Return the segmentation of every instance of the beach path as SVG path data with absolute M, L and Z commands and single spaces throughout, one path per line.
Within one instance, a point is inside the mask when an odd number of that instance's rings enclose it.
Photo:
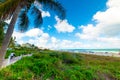
M 28 55 L 23 55 L 12 58 L 11 60 L 7 59 L 4 60 L 2 67 L 3 68 L 9 65 L 13 64 L 19 60 L 23 58 L 22 57 L 32 56 L 32 54 L 26 54 Z

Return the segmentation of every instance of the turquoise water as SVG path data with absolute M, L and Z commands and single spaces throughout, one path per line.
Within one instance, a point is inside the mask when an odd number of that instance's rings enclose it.
M 120 51 L 120 49 L 63 49 L 63 51 L 76 52 L 92 52 L 90 53 L 98 52 L 102 52 L 115 53 L 119 53 Z

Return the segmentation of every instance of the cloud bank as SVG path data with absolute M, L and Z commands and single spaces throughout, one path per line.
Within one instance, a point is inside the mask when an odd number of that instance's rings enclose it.
M 57 24 L 54 25 L 54 26 L 58 32 L 64 32 L 62 33 L 69 32 L 73 32 L 75 28 L 73 25 L 69 24 L 67 20 L 62 20 L 64 21 L 60 20 L 56 15 L 55 18 L 56 22 L 57 20 Z
M 69 40 L 65 39 L 67 40 L 56 39 L 58 38 L 51 36 L 47 33 L 44 33 L 41 29 L 35 28 L 36 29 L 32 29 L 24 33 L 22 33 L 14 31 L 13 36 L 13 37 L 17 37 L 16 38 L 17 43 L 21 44 L 28 43 L 33 44 L 41 48 L 41 47 L 44 48 L 56 49 L 67 48 L 75 48 L 82 47 L 86 47 L 89 45 L 86 45 L 82 46 L 84 45 L 80 42 L 76 42 Z M 26 39 L 29 38 L 28 40 Z
M 86 40 L 90 40 L 92 44 L 92 42 L 96 43 L 96 45 L 99 44 L 101 45 L 98 47 L 105 47 L 110 48 L 108 47 L 120 48 L 120 7 L 119 3 L 120 5 L 120 0 L 108 0 L 108 2 L 106 4 L 107 8 L 106 10 L 102 12 L 103 11 L 98 11 L 93 17 L 93 19 L 96 23 L 96 25 L 92 24 L 83 25 L 79 26 L 79 29 L 83 30 L 82 31 L 82 33 L 76 33 L 75 36 L 79 37 L 81 39 Z

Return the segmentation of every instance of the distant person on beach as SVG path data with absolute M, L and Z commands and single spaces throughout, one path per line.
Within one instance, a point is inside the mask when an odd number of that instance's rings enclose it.
M 120 55 L 120 51 L 118 54 Z
M 11 61 L 14 56 L 15 58 L 15 53 L 11 53 L 9 56 L 8 61 L 8 65 L 10 64 L 10 60 Z
M 15 53 L 11 53 L 10 55 L 10 59 L 13 59 L 11 58 L 15 57 Z

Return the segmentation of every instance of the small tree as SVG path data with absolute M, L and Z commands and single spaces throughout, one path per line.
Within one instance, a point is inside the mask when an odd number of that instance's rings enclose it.
M 35 27 L 39 27 L 39 24 L 42 24 L 42 17 L 41 12 L 35 5 L 35 3 L 42 4 L 43 6 L 44 7 L 54 10 L 61 19 L 64 19 L 65 17 L 65 11 L 64 9 L 58 1 L 54 0 L 2 0 L 2 2 L 0 2 L 0 24 L 1 22 L 1 21 L 5 21 L 7 19 L 11 19 L 11 21 L 8 27 L 7 32 L 3 41 L 2 46 L 0 50 L 0 68 L 3 62 L 4 58 L 4 57 L 6 53 L 7 48 L 11 39 L 12 34 L 14 29 L 15 24 L 17 20 L 18 16 L 19 15 L 19 21 L 20 19 L 18 26 L 19 24 L 19 29 L 23 32 L 27 30 L 29 25 L 29 19 L 27 15 L 28 11 L 32 8 L 30 7 L 34 7 L 32 9 L 32 13 L 33 11 L 36 15 L 36 16 L 34 20 Z M 20 16 L 19 14 L 20 13 Z

